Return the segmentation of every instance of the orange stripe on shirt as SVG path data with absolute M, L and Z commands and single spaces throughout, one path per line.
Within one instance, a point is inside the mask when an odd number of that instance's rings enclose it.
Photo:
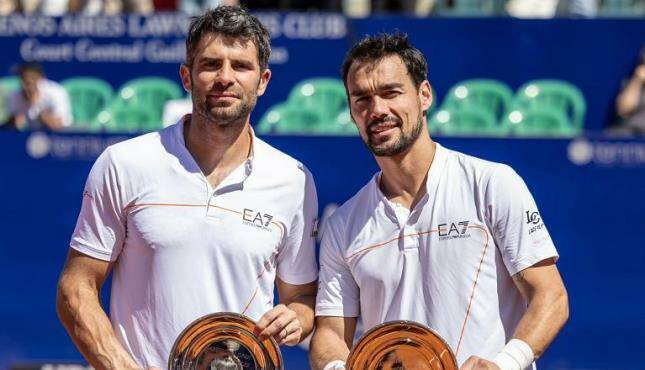
M 467 228 L 474 228 L 482 230 L 486 236 L 486 241 L 482 251 L 482 253 L 478 268 L 476 273 L 468 305 L 466 310 L 466 314 L 461 330 L 460 335 L 457 346 L 455 352 L 455 356 L 457 356 L 459 352 L 465 330 L 469 317 L 471 309 L 472 304 L 474 299 L 475 292 L 481 270 L 488 246 L 489 242 L 489 235 L 488 231 L 484 227 L 477 225 L 472 225 Z

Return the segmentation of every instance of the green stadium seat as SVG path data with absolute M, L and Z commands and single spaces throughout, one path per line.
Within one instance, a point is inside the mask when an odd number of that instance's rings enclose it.
M 347 99 L 345 89 L 341 80 L 330 78 L 313 78 L 302 81 L 293 87 L 289 95 L 288 100 L 289 104 L 312 110 L 316 110 L 323 119 L 329 122 L 333 122 L 337 117 L 347 106 Z
M 162 128 L 162 124 L 160 120 L 156 119 L 156 114 L 151 107 L 115 104 L 99 113 L 92 124 L 94 130 L 101 130 L 112 133 L 134 133 L 155 131 Z
M 21 82 L 19 77 L 17 76 L 8 76 L 6 77 L 0 78 L 0 88 L 1 88 L 7 92 L 9 93 L 20 90 L 21 88 Z
M 352 120 L 349 107 L 340 112 L 336 118 L 332 125 L 324 125 L 327 130 L 327 134 L 346 136 L 359 136 L 359 132 L 358 129 Z
M 14 91 L 18 91 L 21 87 L 21 82 L 19 76 L 8 76 L 6 77 L 0 78 L 0 127 L 6 123 L 7 123 L 10 117 L 8 102 L 8 98 Z
M 611 17 L 641 17 L 645 15 L 645 1 L 641 0 L 603 0 L 600 2 L 599 13 L 600 16 Z
M 119 91 L 116 98 L 120 105 L 143 107 L 154 115 L 153 119 L 161 122 L 163 109 L 165 102 L 169 100 L 182 98 L 184 94 L 178 84 L 171 80 L 158 77 L 144 77 L 129 81 L 122 86 Z
M 571 123 L 565 113 L 561 109 L 545 106 L 547 107 L 534 107 L 526 109 L 515 109 L 510 112 L 503 123 L 513 135 L 523 137 L 571 137 L 576 136 L 579 132 Z
M 567 117 L 569 122 L 580 132 L 584 125 L 584 119 L 586 111 L 586 103 L 583 95 L 578 88 L 567 82 L 559 80 L 534 80 L 526 83 L 519 88 L 512 104 L 512 109 L 524 111 L 534 108 L 549 108 L 562 111 Z
M 429 124 L 431 133 L 435 132 L 447 136 L 489 136 L 501 134 L 501 126 L 497 124 L 497 120 L 489 111 L 475 105 L 466 105 L 461 107 L 445 108 L 438 110 L 431 119 Z
M 290 103 L 280 103 L 272 107 L 265 113 L 256 129 L 259 134 L 315 134 L 321 131 L 320 127 L 324 121 L 317 110 L 296 106 Z
M 68 93 L 70 97 L 74 122 L 74 127 L 92 131 L 96 131 L 98 127 L 92 123 L 98 114 L 108 106 L 113 98 L 113 89 L 108 83 L 100 79 L 89 77 L 77 77 L 62 81 L 61 83 Z
M 488 79 L 473 79 L 460 82 L 451 88 L 447 95 L 444 98 L 442 108 L 455 110 L 465 106 L 476 106 L 487 111 L 493 115 L 497 121 L 501 120 L 505 115 L 513 99 L 513 92 L 507 85 L 499 81 Z

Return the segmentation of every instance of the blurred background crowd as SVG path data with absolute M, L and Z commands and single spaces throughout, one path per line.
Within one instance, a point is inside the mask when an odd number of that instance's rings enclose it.
M 243 1 L 235 0 L 0 0 L 0 15 L 8 15 L 16 13 L 61 16 L 67 14 L 98 15 L 116 15 L 126 13 L 151 14 L 157 11 L 178 11 L 194 14 L 205 8 L 221 5 L 243 5 L 251 9 L 266 10 L 319 10 L 341 12 L 352 17 L 363 17 L 371 14 L 401 12 L 421 17 L 437 15 L 454 15 L 461 14 L 499 16 L 504 15 L 529 18 L 550 18 L 556 16 L 578 17 L 613 16 L 633 16 L 644 15 L 645 5 L 642 0 L 453 0 L 247 0 Z

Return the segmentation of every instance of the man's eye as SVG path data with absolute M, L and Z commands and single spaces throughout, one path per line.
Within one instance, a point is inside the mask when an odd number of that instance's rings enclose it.
M 399 95 L 400 95 L 400 92 L 398 91 L 392 90 L 384 93 L 383 96 L 385 98 L 394 98 Z
M 354 103 L 365 102 L 367 99 L 367 97 L 359 97 L 354 100 L 356 102 Z

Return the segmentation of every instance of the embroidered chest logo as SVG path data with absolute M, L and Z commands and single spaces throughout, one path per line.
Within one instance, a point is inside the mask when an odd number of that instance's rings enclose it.
M 471 236 L 468 230 L 469 221 L 458 221 L 460 222 L 455 222 L 439 224 L 437 229 L 439 237 L 439 241 L 466 238 L 470 238 Z
M 271 231 L 270 227 L 271 220 L 273 219 L 273 215 L 263 212 L 246 208 L 245 208 L 242 215 L 243 223 L 244 225 L 251 226 L 262 229 L 266 231 Z

